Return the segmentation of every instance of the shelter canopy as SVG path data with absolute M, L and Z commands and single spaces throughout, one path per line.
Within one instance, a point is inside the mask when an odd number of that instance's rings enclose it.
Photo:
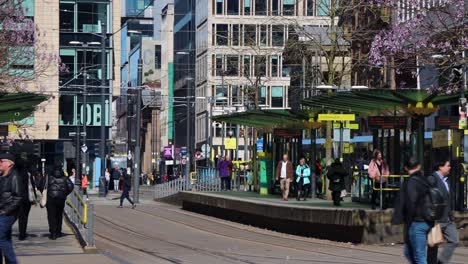
M 30 116 L 35 110 L 37 105 L 47 100 L 47 96 L 38 94 L 30 93 L 0 93 L 0 123 L 19 121 Z

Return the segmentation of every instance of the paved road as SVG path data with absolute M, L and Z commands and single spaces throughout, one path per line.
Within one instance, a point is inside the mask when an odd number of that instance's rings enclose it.
M 116 209 L 117 201 L 101 200 L 95 202 L 96 227 L 95 231 L 97 248 L 105 255 L 120 263 L 201 263 L 250 263 L 286 264 L 319 263 L 354 263 L 358 264 L 377 263 L 407 263 L 401 254 L 402 250 L 401 245 L 393 246 L 389 245 L 375 246 L 355 245 L 287 235 L 269 231 L 184 211 L 174 206 L 144 200 L 135 210 L 128 208 Z M 468 258 L 468 249 L 464 248 L 458 250 L 453 263 L 465 263 Z

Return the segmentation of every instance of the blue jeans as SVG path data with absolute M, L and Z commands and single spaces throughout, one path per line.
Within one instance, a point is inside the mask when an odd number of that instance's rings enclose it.
M 0 216 L 0 250 L 3 254 L 7 263 L 12 264 L 16 264 L 17 262 L 16 257 L 13 246 L 11 237 L 12 233 L 12 227 L 16 219 L 14 216 Z
M 427 244 L 427 235 L 432 227 L 433 226 L 426 222 L 412 222 L 408 230 L 408 235 L 407 233 L 408 238 L 406 242 L 404 250 L 405 250 L 405 255 L 410 262 L 416 264 L 427 264 L 427 256 L 426 252 Z

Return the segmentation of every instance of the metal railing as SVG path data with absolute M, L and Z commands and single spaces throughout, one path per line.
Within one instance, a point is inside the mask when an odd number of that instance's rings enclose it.
M 153 197 L 154 199 L 158 199 L 166 197 L 177 194 L 180 191 L 186 190 L 190 190 L 191 188 L 191 182 L 185 177 L 180 177 L 170 181 L 155 185 L 154 190 Z
M 197 191 L 210 192 L 214 192 L 221 191 L 221 181 L 219 177 L 218 170 L 214 168 L 210 168 L 198 167 L 196 173 L 192 174 L 192 178 L 193 190 Z
M 83 247 L 95 247 L 94 234 L 94 217 L 93 213 L 94 205 L 88 201 L 83 199 L 83 197 L 76 187 L 71 194 L 67 197 L 65 209 L 65 213 L 67 218 L 70 222 L 75 230 L 82 240 Z

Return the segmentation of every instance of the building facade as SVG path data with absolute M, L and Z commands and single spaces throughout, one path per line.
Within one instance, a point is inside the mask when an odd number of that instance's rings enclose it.
M 283 52 L 286 44 L 291 34 L 296 34 L 295 29 L 305 26 L 327 27 L 330 22 L 326 9 L 328 1 L 264 0 L 197 0 L 196 21 L 197 42 L 196 49 L 196 105 L 195 137 L 197 149 L 205 144 L 212 147 L 211 158 L 221 155 L 225 139 L 229 137 L 238 137 L 238 151 L 231 153 L 232 158 L 250 159 L 244 151 L 244 133 L 248 133 L 248 128 L 225 124 L 218 124 L 209 122 L 211 116 L 226 114 L 253 109 L 256 105 L 262 109 L 289 109 L 290 72 L 288 67 L 283 66 Z M 254 95 L 258 92 L 257 103 Z

